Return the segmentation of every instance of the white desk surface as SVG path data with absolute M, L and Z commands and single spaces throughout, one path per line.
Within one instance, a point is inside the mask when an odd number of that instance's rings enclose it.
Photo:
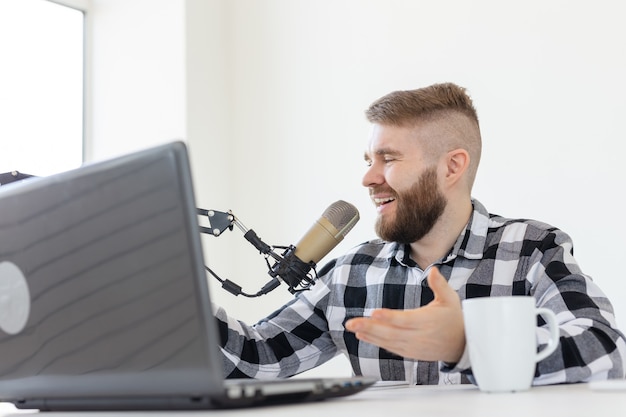
M 612 415 L 618 417 L 626 414 L 626 390 L 602 391 L 591 390 L 587 384 L 575 384 L 538 387 L 534 387 L 527 391 L 511 393 L 485 393 L 470 385 L 432 386 L 395 386 L 373 387 L 355 395 L 339 399 L 311 403 L 231 410 L 136 412 L 71 412 L 67 413 L 55 412 L 41 413 L 53 417 L 65 416 L 78 417 L 138 417 L 151 415 L 176 416 L 198 415 L 215 416 L 329 417 L 333 416 L 358 417 L 374 416 L 379 417 L 428 417 L 432 416 L 477 417 L 494 416 L 517 417 L 583 417 Z M 23 417 L 38 411 L 24 410 L 17 410 L 10 404 L 0 404 L 0 417 Z

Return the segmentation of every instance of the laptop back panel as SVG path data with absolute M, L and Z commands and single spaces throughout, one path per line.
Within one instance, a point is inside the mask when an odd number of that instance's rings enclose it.
M 185 146 L 177 142 L 45 178 L 32 179 L 18 185 L 3 186 L 0 190 L 0 393 L 0 400 L 16 402 L 78 398 L 128 398 L 129 404 L 142 403 L 141 398 L 203 397 L 222 394 L 221 363 L 215 347 L 217 335 L 208 297 L 189 166 Z

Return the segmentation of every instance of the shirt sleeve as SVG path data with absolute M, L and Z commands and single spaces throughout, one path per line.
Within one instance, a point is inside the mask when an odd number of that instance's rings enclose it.
M 582 382 L 596 379 L 623 378 L 625 374 L 624 365 L 626 358 L 626 343 L 623 333 L 617 328 L 613 308 L 607 297 L 588 275 L 583 274 L 573 256 L 573 245 L 568 235 L 556 229 L 546 235 L 536 251 L 536 261 L 529 270 L 528 279 L 531 284 L 531 294 L 536 298 L 538 307 L 545 307 L 555 312 L 560 329 L 560 342 L 556 351 L 538 364 L 534 381 L 535 385 Z M 546 325 L 539 328 L 537 336 L 540 347 L 546 344 L 549 337 Z
M 221 349 L 223 357 L 223 373 L 226 378 L 245 378 L 268 379 L 289 377 L 320 365 L 335 356 L 337 349 L 329 335 L 327 322 L 322 310 L 328 295 L 328 289 L 322 281 L 318 280 L 311 290 L 300 294 L 267 318 L 252 326 L 229 317 L 222 308 L 214 306 L 214 314 L 218 322 Z
M 551 309 L 556 315 L 560 333 L 559 344 L 556 351 L 537 364 L 533 385 L 585 382 L 600 379 L 625 378 L 624 364 L 626 360 L 626 343 L 623 333 L 617 328 L 613 308 L 608 298 L 588 275 L 583 274 L 573 256 L 573 246 L 570 237 L 558 229 L 553 228 L 536 236 L 531 232 L 524 242 L 523 251 L 530 255 L 523 266 L 530 295 L 536 299 L 537 306 Z M 441 363 L 442 372 L 460 372 L 469 376 L 471 381 L 471 365 L 466 347 L 462 359 L 455 364 Z M 542 349 L 549 341 L 549 330 L 541 318 L 537 333 L 538 349 Z

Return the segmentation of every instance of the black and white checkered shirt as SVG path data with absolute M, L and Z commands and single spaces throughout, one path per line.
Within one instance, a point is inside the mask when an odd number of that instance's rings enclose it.
M 457 365 L 406 359 L 367 343 L 358 341 L 352 333 L 345 330 L 344 323 L 350 318 L 370 315 L 377 308 L 411 309 L 426 305 L 434 298 L 427 284 L 428 267 L 424 272 L 410 257 L 410 248 L 405 245 L 374 240 L 357 246 L 345 255 L 330 262 L 319 271 L 319 279 L 310 291 L 305 291 L 267 318 L 251 327 L 228 317 L 223 309 L 215 307 L 215 312 L 220 327 L 225 376 L 268 379 L 291 376 L 319 365 L 341 353 L 347 356 L 356 375 L 373 376 L 382 380 L 405 380 L 415 384 L 467 383 L 471 371 L 467 351 Z M 585 381 L 595 379 L 624 377 L 624 363 L 626 359 L 626 342 L 623 335 L 616 327 L 612 306 L 602 291 L 581 271 L 574 258 L 571 239 L 560 230 L 536 221 L 507 219 L 491 214 L 477 201 L 473 199 L 474 211 L 469 223 L 447 256 L 435 264 L 462 299 L 485 296 L 532 295 L 537 301 L 537 305 L 555 311 L 560 327 L 560 344 L 556 351 L 538 364 L 534 384 L 544 384 Z M 548 341 L 548 329 L 540 328 L 537 335 L 540 346 Z

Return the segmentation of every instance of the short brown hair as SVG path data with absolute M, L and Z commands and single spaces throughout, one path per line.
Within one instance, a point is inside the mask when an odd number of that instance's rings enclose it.
M 463 113 L 478 124 L 478 117 L 472 101 L 464 88 L 452 83 L 442 83 L 414 90 L 396 91 L 382 97 L 376 101 L 367 109 L 366 114 L 368 120 L 373 123 L 392 125 L 404 125 L 413 123 L 417 119 L 426 119 L 440 112 L 453 111 Z

